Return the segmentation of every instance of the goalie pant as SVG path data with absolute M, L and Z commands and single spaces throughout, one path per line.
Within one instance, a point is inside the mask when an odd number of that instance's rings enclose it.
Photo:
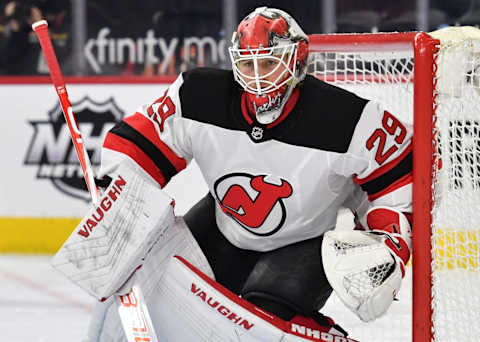
M 309 319 L 297 319 L 287 322 L 257 307 L 229 291 L 213 280 L 213 275 L 208 263 L 186 225 L 180 217 L 165 238 L 168 244 L 156 245 L 148 256 L 143 266 L 135 275 L 143 291 L 159 341 L 201 341 L 216 342 L 233 340 L 252 341 L 292 341 L 354 342 L 332 326 L 323 327 Z M 121 327 L 117 309 L 113 303 L 111 299 L 97 305 L 91 322 L 88 342 L 126 341 Z

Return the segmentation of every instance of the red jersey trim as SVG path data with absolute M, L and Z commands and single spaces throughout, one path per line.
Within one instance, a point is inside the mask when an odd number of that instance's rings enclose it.
M 140 148 L 130 141 L 111 133 L 107 133 L 104 143 L 103 147 L 122 153 L 129 156 L 131 158 L 150 175 L 153 179 L 159 183 L 161 187 L 164 187 L 167 183 L 162 173 L 151 159 Z
M 383 190 L 377 193 L 368 195 L 368 198 L 370 202 L 371 202 L 383 196 L 396 190 L 397 189 L 409 184 L 412 183 L 413 179 L 412 172 L 410 172 Z
M 412 150 L 413 149 L 413 145 L 411 142 L 410 145 L 396 158 L 386 164 L 375 170 L 369 175 L 364 178 L 361 179 L 355 176 L 354 175 L 354 180 L 357 184 L 361 185 L 366 183 L 381 176 L 389 171 L 399 164 Z
M 242 93 L 241 104 L 241 110 L 245 120 L 246 120 L 249 125 L 252 125 L 253 121 L 249 114 L 246 106 L 246 101 L 247 99 L 246 94 L 247 96 L 246 92 L 244 92 Z
M 140 113 L 137 112 L 133 115 L 128 117 L 123 120 L 139 132 L 146 138 L 156 146 L 165 156 L 175 168 L 179 172 L 186 168 L 186 161 L 184 158 L 180 157 L 159 138 L 156 131 L 155 127 L 152 121 Z

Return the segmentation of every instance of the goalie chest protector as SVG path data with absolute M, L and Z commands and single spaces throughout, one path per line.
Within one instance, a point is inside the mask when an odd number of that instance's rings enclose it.
M 212 69 L 196 69 L 183 74 L 183 81 L 178 91 L 181 114 L 180 120 L 184 120 L 192 156 L 199 166 L 211 192 L 216 200 L 216 221 L 222 233 L 237 247 L 261 251 L 267 251 L 295 242 L 315 237 L 334 227 L 338 208 L 355 189 L 351 176 L 340 175 L 333 171 L 331 166 L 336 157 L 348 151 L 355 129 L 367 102 L 353 94 L 308 76 L 301 85 L 298 101 L 289 114 L 278 124 L 270 127 L 246 118 L 241 108 L 242 91 L 234 80 L 232 72 Z

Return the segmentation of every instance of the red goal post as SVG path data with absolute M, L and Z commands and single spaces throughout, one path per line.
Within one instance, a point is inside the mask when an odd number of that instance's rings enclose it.
M 455 326 L 458 322 L 445 323 L 449 320 L 468 319 L 465 309 L 455 304 L 455 300 L 463 297 L 467 301 L 473 296 L 477 304 L 479 293 L 475 288 L 478 280 L 480 243 L 479 225 L 473 217 L 470 222 L 457 224 L 455 219 L 443 220 L 444 212 L 460 210 L 447 217 L 466 215 L 475 211 L 475 203 L 480 211 L 480 154 L 480 117 L 472 110 L 464 109 L 479 107 L 476 92 L 478 84 L 476 75 L 477 49 L 469 50 L 472 43 L 469 37 L 448 36 L 441 41 L 424 32 L 401 33 L 311 35 L 309 72 L 323 80 L 356 93 L 360 96 L 380 102 L 389 110 L 401 119 L 414 124 L 413 147 L 413 270 L 412 337 L 415 342 L 453 340 L 450 336 L 456 336 L 455 340 L 472 341 L 478 339 L 477 329 L 462 329 Z M 458 293 L 455 283 L 465 278 L 457 278 L 457 271 L 467 278 L 470 293 Z M 472 210 L 464 210 L 463 206 L 473 206 Z M 462 198 L 465 193 L 464 203 L 459 204 Z M 449 117 L 452 111 L 458 116 Z M 448 277 L 448 281 L 443 281 L 441 277 Z M 384 341 L 390 340 L 386 335 Z

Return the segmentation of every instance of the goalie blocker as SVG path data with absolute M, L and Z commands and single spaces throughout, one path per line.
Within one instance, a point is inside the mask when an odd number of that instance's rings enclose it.
M 155 242 L 162 239 L 174 221 L 173 206 L 174 202 L 166 193 L 148 183 L 146 179 L 126 165 L 122 165 L 112 177 L 112 181 L 95 207 L 90 210 L 54 257 L 52 263 L 54 267 L 87 292 L 98 299 L 105 299 L 114 294 L 124 294 L 130 291 L 128 279 L 132 279 L 132 275 L 143 263 L 144 259 L 151 249 Z

